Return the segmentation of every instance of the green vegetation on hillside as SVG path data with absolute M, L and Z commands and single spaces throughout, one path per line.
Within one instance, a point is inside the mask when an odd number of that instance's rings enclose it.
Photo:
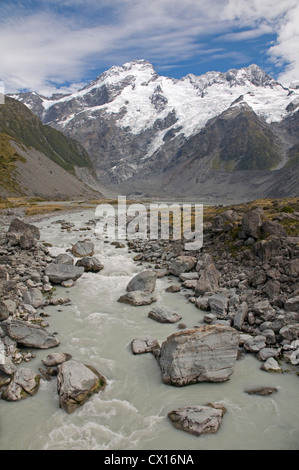
M 44 154 L 60 166 L 71 173 L 75 174 L 74 166 L 91 168 L 93 167 L 88 154 L 82 146 L 73 139 L 67 137 L 52 127 L 42 124 L 38 118 L 23 104 L 6 96 L 4 105 L 0 106 L 0 132 L 10 136 L 14 140 L 25 145 L 28 148 L 32 147 Z
M 16 162 L 18 161 L 25 162 L 25 159 L 17 153 L 15 149 L 10 144 L 11 137 L 7 134 L 3 132 L 0 132 L 0 184 L 1 188 L 8 192 L 13 192 L 17 190 L 20 193 L 22 193 L 21 189 L 18 184 L 15 178 Z

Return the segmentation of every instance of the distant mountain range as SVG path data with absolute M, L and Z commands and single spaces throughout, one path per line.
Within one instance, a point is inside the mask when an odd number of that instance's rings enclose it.
M 284 87 L 255 64 L 238 70 L 232 69 L 225 73 L 209 72 L 201 76 L 189 75 L 179 80 L 157 75 L 152 65 L 144 60 L 137 60 L 120 66 L 112 67 L 76 93 L 65 95 L 58 94 L 48 98 L 33 92 L 10 95 L 25 104 L 42 122 L 80 143 L 88 153 L 98 179 L 112 190 L 132 196 L 231 198 L 247 200 L 256 197 L 299 196 L 299 131 L 298 127 L 299 105 L 299 89 Z M 82 155 L 82 165 L 65 159 L 65 165 L 90 168 L 86 156 Z

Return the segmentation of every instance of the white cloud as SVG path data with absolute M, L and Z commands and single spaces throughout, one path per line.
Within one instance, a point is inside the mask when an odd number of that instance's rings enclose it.
M 299 16 L 298 0 L 132 0 L 67 0 L 33 1 L 16 1 L 7 3 L 0 21 L 0 78 L 5 82 L 7 93 L 23 89 L 35 90 L 47 94 L 68 82 L 82 82 L 85 78 L 87 70 L 91 71 L 101 67 L 106 68 L 116 63 L 121 63 L 134 58 L 146 58 L 156 62 L 162 67 L 203 55 L 211 46 L 208 41 L 208 37 L 213 35 L 224 40 L 226 57 L 241 58 L 233 47 L 228 48 L 229 43 L 255 38 L 272 31 L 277 32 L 277 41 L 269 50 L 269 60 L 276 65 L 287 64 L 284 72 L 280 77 L 286 80 L 299 78 L 298 32 Z M 35 4 L 35 9 L 31 11 L 28 6 Z

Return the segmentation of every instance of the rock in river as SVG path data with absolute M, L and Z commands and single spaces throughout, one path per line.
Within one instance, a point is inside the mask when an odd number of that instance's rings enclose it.
M 106 379 L 93 368 L 90 366 L 86 365 L 74 360 L 69 360 L 58 366 L 57 384 L 57 388 L 59 395 L 59 401 L 60 407 L 66 410 L 69 414 L 75 411 L 78 407 L 82 405 L 94 394 L 105 388 L 106 384 Z
M 73 245 L 71 251 L 74 256 L 79 257 L 92 256 L 94 253 L 94 245 L 92 242 L 88 241 L 80 241 Z
M 51 334 L 45 329 L 39 326 L 26 321 L 14 319 L 16 320 L 4 321 L 0 324 L 5 334 L 18 343 L 26 347 L 31 347 L 35 348 L 44 349 L 55 347 L 59 345 L 59 340 L 52 334 Z
M 239 335 L 237 331 L 229 326 L 221 325 L 204 325 L 195 329 L 180 331 L 169 336 L 166 341 L 162 343 L 159 355 L 156 356 L 161 369 L 163 382 L 167 384 L 178 386 L 182 386 L 194 383 L 209 381 L 210 382 L 222 382 L 228 380 L 233 372 L 238 350 L 239 340 Z
M 149 305 L 150 304 L 156 301 L 157 299 L 152 293 L 140 291 L 133 291 L 121 296 L 118 300 L 118 302 L 125 303 L 135 306 Z
M 33 396 L 38 390 L 40 382 L 40 375 L 36 373 L 36 372 L 29 368 L 19 368 L 15 373 L 12 380 L 7 387 L 3 392 L 1 397 L 8 401 L 16 401 L 27 398 L 29 396 Z
M 159 305 L 155 305 L 148 314 L 148 317 L 158 322 L 163 323 L 174 323 L 178 321 L 182 318 L 179 314 L 168 307 L 167 306 Z
M 157 276 L 157 274 L 155 271 L 151 270 L 146 270 L 139 273 L 133 277 L 129 283 L 126 288 L 127 292 L 140 291 L 152 293 L 155 289 Z
M 171 411 L 168 415 L 174 426 L 177 428 L 198 436 L 202 434 L 211 433 L 216 433 L 221 423 L 222 418 L 223 414 L 223 410 L 219 408 L 215 408 L 208 406 L 186 406 L 186 407 Z
M 51 263 L 46 267 L 45 271 L 45 275 L 49 277 L 50 282 L 56 284 L 60 284 L 64 281 L 71 280 L 75 281 L 76 280 L 83 275 L 84 271 L 83 267 L 68 265 L 70 264 Z

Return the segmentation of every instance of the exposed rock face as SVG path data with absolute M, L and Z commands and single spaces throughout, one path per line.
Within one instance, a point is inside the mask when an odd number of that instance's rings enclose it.
M 94 254 L 94 245 L 92 242 L 86 241 L 84 241 L 80 242 L 80 241 L 73 245 L 71 250 L 75 257 L 81 257 L 90 256 Z
M 74 360 L 69 360 L 58 366 L 57 384 L 57 388 L 59 395 L 59 401 L 60 407 L 66 410 L 69 414 L 75 411 L 78 407 L 82 405 L 94 394 L 105 388 L 106 382 L 105 378 L 94 369 L 91 367 L 83 364 Z
M 39 388 L 40 380 L 40 375 L 36 373 L 36 372 L 29 368 L 19 368 L 15 373 L 11 381 L 3 392 L 1 397 L 8 401 L 16 401 L 35 395 Z
M 208 434 L 217 432 L 220 426 L 223 414 L 223 410 L 215 408 L 208 406 L 186 406 L 186 407 L 177 409 L 170 412 L 168 415 L 174 426 L 179 429 L 198 436 L 202 434 Z
M 168 307 L 167 306 L 159 305 L 155 305 L 148 314 L 148 317 L 158 322 L 163 323 L 174 323 L 178 321 L 182 318 L 179 314 Z
M 163 382 L 172 385 L 181 386 L 205 381 L 220 382 L 228 380 L 233 371 L 237 355 L 239 340 L 239 336 L 236 330 L 230 327 L 221 325 L 206 325 L 195 329 L 182 331 L 169 336 L 166 341 L 162 343 L 158 360 L 162 373 Z
M 59 345 L 59 340 L 52 334 L 51 334 L 45 329 L 37 325 L 24 321 L 15 319 L 10 321 L 4 321 L 0 324 L 3 330 L 10 338 L 24 346 L 29 347 L 44 349 L 55 347 Z
M 74 266 L 69 264 L 51 263 L 45 268 L 45 275 L 48 276 L 50 281 L 55 284 L 61 284 L 61 282 L 69 280 L 76 280 L 84 274 L 84 268 L 79 266 Z
M 126 291 L 127 289 L 127 292 L 139 291 L 146 292 L 150 293 L 154 291 L 156 284 L 157 274 L 155 271 L 151 270 L 146 270 L 144 271 L 139 273 L 135 276 L 131 280 L 127 286 Z

